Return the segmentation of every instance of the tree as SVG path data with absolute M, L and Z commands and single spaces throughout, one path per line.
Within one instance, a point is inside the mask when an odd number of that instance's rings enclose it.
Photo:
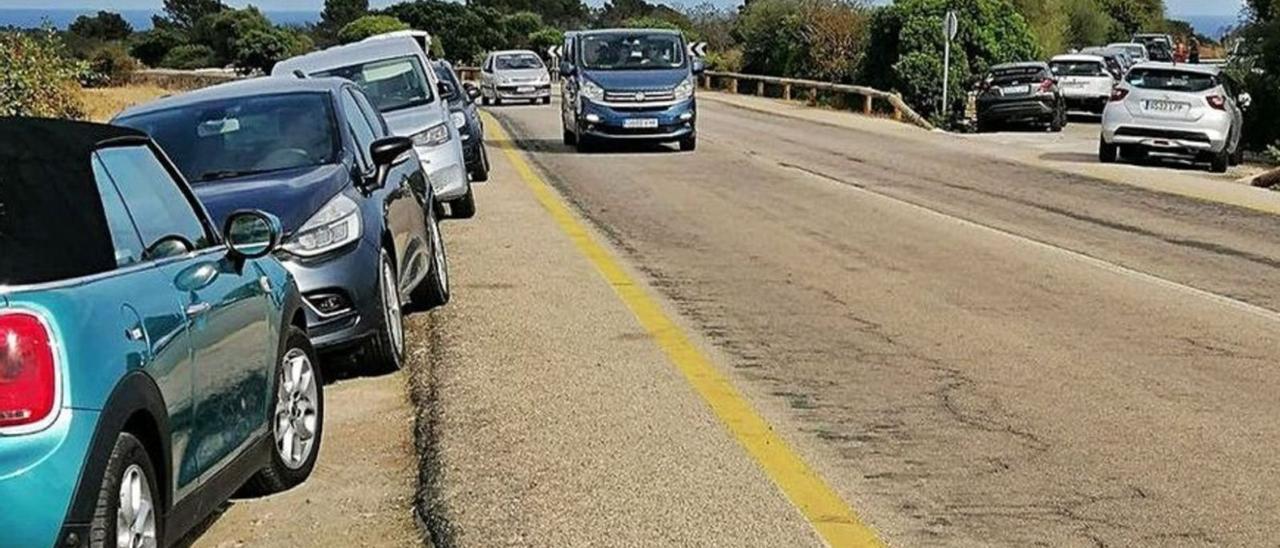
M 528 47 L 533 50 L 543 54 L 551 47 L 563 44 L 564 40 L 564 34 L 560 30 L 549 27 L 545 27 L 528 35 Z
M 547 24 L 564 29 L 581 25 L 587 21 L 589 13 L 587 6 L 580 0 L 470 0 L 469 5 L 474 8 L 488 9 L 498 13 L 532 12 L 536 14 Z
M 428 31 L 433 37 L 433 42 L 440 43 L 443 48 L 453 59 L 465 62 L 478 62 L 486 52 L 505 47 L 506 41 L 505 33 L 495 23 L 502 16 L 490 8 L 466 5 L 446 0 L 418 0 L 392 5 L 380 13 L 392 16 L 408 24 L 413 28 Z
M 201 19 L 228 9 L 220 0 L 164 0 L 163 6 L 166 15 L 165 22 L 183 30 L 192 30 Z
M 847 82 L 854 80 L 866 48 L 867 28 L 869 17 L 865 9 L 858 5 L 837 0 L 813 0 L 806 7 L 804 33 L 811 77 L 826 81 Z
M 130 48 L 130 54 L 144 64 L 150 66 L 161 66 L 161 62 L 171 50 L 187 43 L 187 37 L 178 31 L 171 28 L 157 27 L 136 36 Z
M 506 46 L 513 48 L 528 48 L 529 36 L 544 27 L 541 17 L 534 12 L 522 11 L 503 16 L 499 22 L 506 39 Z
M 286 58 L 289 52 L 289 37 L 280 29 L 273 27 L 266 28 L 254 28 L 235 40 L 232 61 L 238 72 L 246 74 L 256 71 L 269 74 L 274 65 L 280 60 Z
M 803 76 L 806 71 L 805 24 L 802 0 L 752 0 L 740 13 L 735 33 L 743 48 L 743 70 L 752 73 L 789 77 Z
M 351 22 L 342 28 L 338 33 L 338 38 L 341 43 L 347 43 L 359 41 L 374 35 L 409 29 L 410 26 L 397 18 L 385 15 L 367 15 Z
M 1128 40 L 1132 34 L 1147 31 L 1153 31 L 1160 27 L 1164 20 L 1164 0 L 1101 0 L 1100 5 L 1114 22 L 1110 38 L 1117 40 Z
M 1063 11 L 1066 23 L 1063 38 L 1063 49 L 1088 47 L 1108 43 L 1109 35 L 1113 28 L 1114 22 L 1101 8 L 1097 0 L 1064 0 Z M 1047 50 L 1051 51 L 1063 51 L 1061 50 Z
M 320 22 L 321 28 L 332 29 L 335 33 L 352 22 L 368 14 L 368 0 L 325 0 Z
M 122 16 L 117 13 L 105 11 L 98 11 L 94 16 L 82 15 L 76 18 L 68 27 L 68 32 L 84 37 L 104 41 L 122 40 L 129 37 L 133 32 L 133 28 Z
M 204 16 L 196 24 L 191 33 L 191 43 L 208 45 L 214 52 L 219 65 L 231 64 L 236 60 L 239 40 L 256 31 L 263 33 L 274 29 L 273 24 L 256 8 L 251 6 L 244 9 L 227 9 Z

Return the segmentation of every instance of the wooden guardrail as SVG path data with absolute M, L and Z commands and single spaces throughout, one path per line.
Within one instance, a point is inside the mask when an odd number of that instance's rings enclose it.
M 743 83 L 747 83 L 746 93 L 765 97 L 768 85 L 780 90 L 780 97 L 784 100 L 794 100 L 800 92 L 810 104 L 817 104 L 819 91 L 823 91 L 848 96 L 860 96 L 862 100 L 861 109 L 864 114 L 871 115 L 876 112 L 876 101 L 881 101 L 888 105 L 890 113 L 894 120 L 907 122 L 929 130 L 935 129 L 932 124 L 908 105 L 900 95 L 864 86 L 841 84 L 809 80 L 727 72 L 707 71 L 702 78 L 702 88 L 716 90 L 727 90 L 733 93 L 743 93 Z

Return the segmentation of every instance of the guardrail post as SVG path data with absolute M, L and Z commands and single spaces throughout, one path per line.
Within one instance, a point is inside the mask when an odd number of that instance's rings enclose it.
M 787 101 L 792 100 L 792 87 L 790 83 L 788 83 L 783 85 L 783 99 Z
M 863 111 L 864 115 L 871 115 L 873 111 L 873 96 L 869 95 L 863 95 Z
M 737 94 L 739 91 L 738 79 L 735 77 L 731 78 L 730 77 L 731 93 Z
M 810 105 L 817 105 L 817 87 L 809 89 L 808 97 L 808 101 Z
M 896 121 L 902 121 L 903 115 L 901 108 L 895 104 L 894 106 L 893 119 Z
M 703 84 L 704 89 L 711 89 L 712 85 L 712 81 L 711 76 L 707 75 L 703 76 L 703 80 L 704 86 Z
M 765 82 L 762 80 L 757 82 L 756 91 L 756 95 L 761 96 L 765 96 Z

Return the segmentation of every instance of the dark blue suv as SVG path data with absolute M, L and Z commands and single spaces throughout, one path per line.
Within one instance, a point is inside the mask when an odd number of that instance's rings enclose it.
M 307 330 L 319 351 L 362 347 L 369 366 L 379 369 L 398 369 L 404 353 L 403 306 L 408 300 L 421 309 L 442 304 L 449 299 L 447 264 L 438 221 L 440 209 L 409 138 L 392 136 L 384 120 L 357 85 L 345 79 L 268 77 L 215 86 L 127 110 L 115 122 L 147 132 L 161 145 L 192 185 L 197 196 L 220 224 L 236 210 L 253 207 L 272 213 L 282 221 L 285 235 L 277 255 L 296 279 L 303 296 Z
M 567 33 L 560 70 L 562 77 L 562 118 L 564 143 L 586 150 L 603 141 L 678 142 L 681 150 L 692 151 L 697 147 L 695 77 L 703 71 L 703 63 L 688 53 L 684 36 L 678 31 L 655 29 L 614 29 Z

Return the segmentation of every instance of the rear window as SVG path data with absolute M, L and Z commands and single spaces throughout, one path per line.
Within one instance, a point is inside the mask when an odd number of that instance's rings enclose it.
M 1056 75 L 1061 77 L 1078 76 L 1090 77 L 1095 76 L 1106 76 L 1108 75 L 1102 62 L 1094 61 L 1055 61 L 1050 64 L 1051 71 Z
M 1047 76 L 1042 68 L 1036 67 L 1026 67 L 1024 68 L 998 69 L 993 71 L 989 77 L 992 83 L 998 84 L 1019 83 L 1044 80 Z
M 110 271 L 116 267 L 115 252 L 100 195 L 94 182 L 90 155 L 65 159 L 65 164 L 59 164 L 46 157 L 11 150 L 0 154 L 0 220 L 0 286 L 42 283 L 70 279 Z
M 1164 69 L 1136 68 L 1131 71 L 1126 80 L 1133 87 L 1143 89 L 1195 93 L 1206 91 L 1214 88 L 1219 85 L 1218 79 L 1212 75 L 1187 71 Z

